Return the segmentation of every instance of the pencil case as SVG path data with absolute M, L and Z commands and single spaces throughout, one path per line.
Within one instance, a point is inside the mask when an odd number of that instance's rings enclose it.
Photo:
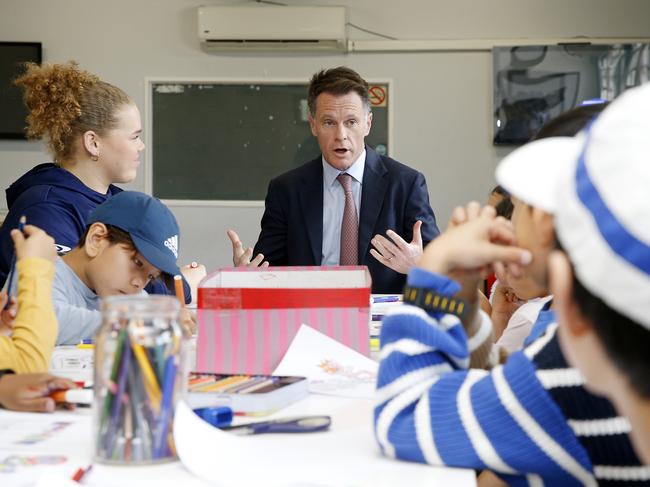
M 305 377 L 288 376 L 203 373 L 193 372 L 189 377 L 187 401 L 192 409 L 219 406 L 229 406 L 236 414 L 257 415 L 265 415 L 273 412 L 305 397 L 309 394 L 308 387 L 308 382 Z

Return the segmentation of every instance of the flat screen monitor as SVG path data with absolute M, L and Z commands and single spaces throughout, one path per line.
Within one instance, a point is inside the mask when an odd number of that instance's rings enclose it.
M 25 119 L 28 113 L 23 101 L 21 89 L 13 84 L 13 80 L 24 71 L 23 63 L 28 62 L 41 63 L 42 57 L 42 44 L 37 42 L 0 42 L 0 139 L 26 139 L 25 127 L 26 123 Z
M 528 142 L 546 122 L 577 106 L 597 100 L 610 101 L 627 89 L 642 84 L 650 79 L 650 43 L 594 45 L 584 44 L 528 46 L 506 46 L 493 48 L 493 141 L 495 145 L 520 144 Z

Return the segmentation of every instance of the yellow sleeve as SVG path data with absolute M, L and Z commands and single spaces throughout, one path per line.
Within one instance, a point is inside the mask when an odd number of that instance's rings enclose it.
M 0 336 L 0 369 L 10 369 L 17 373 L 48 372 L 58 330 L 58 326 L 52 302 L 52 286 L 54 274 L 54 264 L 46 259 L 36 258 L 28 258 L 18 261 L 16 267 L 18 274 L 18 311 L 15 321 L 12 336 Z

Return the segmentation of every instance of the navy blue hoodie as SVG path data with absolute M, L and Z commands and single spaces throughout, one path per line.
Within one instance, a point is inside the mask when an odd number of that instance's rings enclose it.
M 11 230 L 18 227 L 18 222 L 22 214 L 26 216 L 27 222 L 42 229 L 54 238 L 59 253 L 64 253 L 76 247 L 85 230 L 88 215 L 99 205 L 123 190 L 111 184 L 106 194 L 98 193 L 87 186 L 72 173 L 52 163 L 45 163 L 36 166 L 13 183 L 6 191 L 7 203 L 9 212 L 0 230 L 0 286 L 3 286 L 8 274 L 13 254 L 13 245 L 10 235 Z M 147 288 L 148 292 L 158 294 L 168 294 L 163 283 L 151 283 Z M 189 303 L 189 285 L 185 284 L 186 297 Z
M 91 189 L 70 172 L 52 163 L 44 163 L 33 168 L 12 184 L 6 191 L 6 195 L 9 212 L 0 230 L 0 280 L 4 286 L 13 254 L 13 247 L 10 231 L 18 226 L 20 216 L 25 215 L 28 223 L 41 228 L 54 238 L 59 253 L 64 253 L 77 246 L 80 238 L 85 230 L 87 217 L 95 208 L 113 195 L 123 191 L 112 184 L 105 195 Z

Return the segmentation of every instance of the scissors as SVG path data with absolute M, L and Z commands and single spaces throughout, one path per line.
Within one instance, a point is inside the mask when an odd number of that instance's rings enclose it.
M 246 435 L 270 433 L 303 433 L 323 431 L 328 429 L 331 424 L 331 420 L 330 416 L 307 416 L 303 417 L 296 417 L 260 422 L 225 427 L 220 429 L 239 435 Z

